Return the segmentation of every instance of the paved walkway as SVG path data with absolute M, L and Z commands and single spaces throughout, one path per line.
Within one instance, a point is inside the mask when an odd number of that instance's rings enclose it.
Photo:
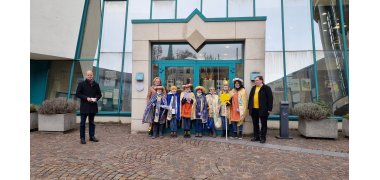
M 269 130 L 266 145 L 249 141 L 250 137 L 246 137 L 242 140 L 228 140 L 226 143 L 225 138 L 213 138 L 209 137 L 185 139 L 181 137 L 173 139 L 167 136 L 161 139 L 151 139 L 145 134 L 130 134 L 130 125 L 100 125 L 96 126 L 96 135 L 101 141 L 97 143 L 89 142 L 85 145 L 79 144 L 79 131 L 75 130 L 64 134 L 60 133 L 53 133 L 31 132 L 31 179 L 159 179 L 297 179 L 348 179 L 349 160 L 348 155 L 348 139 L 340 135 L 337 140 L 309 139 L 300 136 L 297 131 L 291 131 L 292 140 L 281 140 L 273 137 L 278 134 L 278 130 Z

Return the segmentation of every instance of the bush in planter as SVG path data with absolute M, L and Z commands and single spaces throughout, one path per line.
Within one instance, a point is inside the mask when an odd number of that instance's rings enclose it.
M 328 116 L 330 115 L 329 111 L 320 105 L 316 103 L 300 103 L 295 105 L 292 111 L 295 115 L 298 115 L 300 119 L 313 120 L 319 120 L 324 119 Z
M 71 113 L 75 112 L 77 106 L 76 103 L 67 101 L 63 98 L 58 98 L 54 99 L 49 99 L 44 101 L 42 105 L 38 108 L 38 113 L 41 114 L 62 114 Z
M 293 113 L 299 116 L 298 131 L 303 135 L 307 137 L 332 138 L 336 139 L 338 136 L 338 125 L 336 119 L 327 119 L 331 114 L 330 108 L 325 103 L 320 101 L 315 103 L 300 103 L 296 105 L 293 110 Z
M 39 131 L 66 131 L 71 129 L 75 127 L 75 122 L 76 118 L 75 111 L 77 106 L 75 102 L 69 102 L 65 100 L 67 99 L 62 98 L 58 98 L 56 99 L 51 99 L 44 101 L 42 105 L 38 108 L 39 115 L 38 120 L 38 127 Z

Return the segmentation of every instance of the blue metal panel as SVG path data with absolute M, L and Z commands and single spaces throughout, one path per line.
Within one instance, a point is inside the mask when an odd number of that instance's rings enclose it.
M 138 19 L 132 20 L 132 24 L 154 23 L 186 23 L 190 21 L 195 15 L 197 15 L 205 22 L 223 22 L 242 21 L 266 21 L 268 17 L 264 16 L 246 17 L 240 17 L 220 18 L 207 18 L 197 9 L 196 9 L 185 19 Z
M 45 100 L 46 94 L 47 85 L 49 68 L 49 61 L 44 61 L 40 60 L 36 61 L 31 59 L 30 64 L 30 103 L 33 104 L 41 104 Z

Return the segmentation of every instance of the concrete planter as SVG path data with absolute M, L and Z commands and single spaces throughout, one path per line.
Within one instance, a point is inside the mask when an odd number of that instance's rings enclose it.
M 337 139 L 338 137 L 338 122 L 334 119 L 311 120 L 300 119 L 299 120 L 298 126 L 298 130 L 303 136 L 307 137 L 326 138 L 330 138 Z
M 52 115 L 44 114 L 38 114 L 38 127 L 39 131 L 57 131 L 62 132 L 75 128 L 76 122 L 76 115 L 73 113 L 69 113 L 67 114 L 50 114 Z
M 343 119 L 342 124 L 342 129 L 343 133 L 347 138 L 349 135 L 349 120 L 344 118 Z
M 30 130 L 37 129 L 38 127 L 38 113 L 36 112 L 32 113 L 30 113 Z

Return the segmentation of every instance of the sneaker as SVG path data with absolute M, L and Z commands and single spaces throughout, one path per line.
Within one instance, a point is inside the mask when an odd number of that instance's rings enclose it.
M 81 141 L 81 144 L 86 144 L 86 140 L 85 139 L 81 139 L 80 143 Z

